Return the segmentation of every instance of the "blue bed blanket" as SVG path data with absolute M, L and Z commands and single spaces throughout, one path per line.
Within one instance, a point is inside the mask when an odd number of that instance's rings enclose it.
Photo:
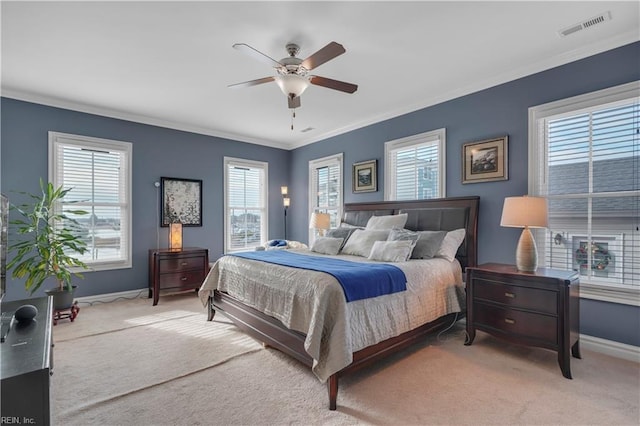
M 231 254 L 234 256 L 286 266 L 317 271 L 327 273 L 335 277 L 342 287 L 347 301 L 348 302 L 390 294 L 406 290 L 406 276 L 400 268 L 387 264 L 351 262 L 346 260 L 294 253 L 287 250 L 273 250 L 269 251 L 244 252 Z

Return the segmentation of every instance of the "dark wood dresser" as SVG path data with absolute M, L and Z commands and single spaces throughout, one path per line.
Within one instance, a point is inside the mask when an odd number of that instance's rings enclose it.
M 520 272 L 512 265 L 490 263 L 466 269 L 467 314 L 467 340 L 464 345 L 471 345 L 478 329 L 514 343 L 545 348 L 557 351 L 559 364 L 564 377 L 571 379 L 570 362 L 570 351 L 575 358 L 580 358 L 579 343 L 579 272 L 540 268 L 535 272 Z
M 47 425 L 51 424 L 50 413 L 50 376 L 53 372 L 52 326 L 53 310 L 53 297 L 44 297 L 32 299 L 7 302 L 2 302 L 3 321 L 10 321 L 16 309 L 23 305 L 32 305 L 39 309 L 35 319 L 26 323 L 13 320 L 5 341 L 0 344 L 1 384 L 1 403 L 0 415 L 2 419 L 2 424 L 18 424 Z
M 153 249 L 149 250 L 149 298 L 153 297 L 153 306 L 158 304 L 160 290 L 170 290 L 177 291 L 198 289 L 201 286 L 208 271 L 209 262 L 207 249 L 197 248 L 185 248 L 177 250 L 173 249 Z

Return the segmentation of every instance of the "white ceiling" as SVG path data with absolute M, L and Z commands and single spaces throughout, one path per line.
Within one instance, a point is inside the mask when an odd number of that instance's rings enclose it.
M 288 149 L 306 144 L 639 40 L 640 36 L 640 2 L 579 1 L 559 2 L 245 2 L 2 2 L 2 96 Z M 313 70 L 315 74 L 360 85 L 357 92 L 352 95 L 313 85 L 302 95 L 302 107 L 297 109 L 293 132 L 286 99 L 274 82 L 239 90 L 226 88 L 231 84 L 274 75 L 272 68 L 232 48 L 233 43 L 246 43 L 277 60 L 287 56 L 284 46 L 290 41 L 301 45 L 300 58 L 305 58 L 333 40 L 346 47 L 346 53 Z M 609 10 L 614 19 L 562 38 L 558 31 L 593 17 Z

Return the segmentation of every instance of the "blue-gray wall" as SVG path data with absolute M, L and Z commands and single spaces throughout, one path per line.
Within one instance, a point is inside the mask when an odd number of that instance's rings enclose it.
M 479 262 L 515 263 L 515 249 L 521 231 L 516 228 L 504 228 L 499 225 L 504 197 L 528 193 L 528 108 L 534 106 L 626 83 L 640 79 L 640 42 L 629 45 L 565 65 L 378 123 L 299 148 L 292 152 L 291 187 L 297 198 L 291 209 L 292 237 L 306 242 L 308 233 L 308 161 L 341 152 L 344 153 L 344 199 L 346 203 L 384 200 L 384 142 L 440 128 L 446 128 L 446 196 L 479 195 L 481 199 L 479 219 Z M 640 346 L 640 308 L 584 299 L 581 303 L 581 317 L 582 333 Z M 509 179 L 505 181 L 465 184 L 461 184 L 462 148 L 463 143 L 496 137 L 509 135 Z M 378 159 L 378 192 L 354 194 L 351 189 L 351 169 L 353 162 Z
M 269 162 L 269 222 L 270 238 L 282 238 L 284 229 L 282 200 L 279 186 L 288 184 L 290 155 L 289 151 L 109 118 L 5 98 L 1 99 L 1 191 L 11 198 L 20 199 L 13 191 L 39 192 L 39 177 L 48 178 L 48 131 L 54 131 L 129 142 L 133 143 L 132 170 L 132 242 L 133 268 L 85 273 L 85 280 L 74 280 L 78 285 L 77 296 L 85 296 L 146 288 L 148 280 L 148 250 L 157 246 L 157 232 L 161 247 L 168 247 L 167 228 L 158 227 L 159 189 L 153 185 L 162 176 L 203 180 L 203 227 L 184 227 L 184 246 L 209 248 L 211 260 L 217 258 L 223 253 L 223 157 L 228 156 Z M 9 278 L 6 299 L 13 300 L 29 297 L 20 281 Z M 33 296 L 45 295 L 42 289 Z
M 384 142 L 444 127 L 447 133 L 447 196 L 479 195 L 481 199 L 480 214 L 479 261 L 514 263 L 519 230 L 498 226 L 504 196 L 527 194 L 528 107 L 640 79 L 640 42 L 617 49 L 388 120 L 294 150 L 290 152 L 55 108 L 2 98 L 1 175 L 2 191 L 38 191 L 38 176 L 47 177 L 47 131 L 56 131 L 133 142 L 133 269 L 88 273 L 77 291 L 80 296 L 145 288 L 147 284 L 147 250 L 156 246 L 156 231 L 160 229 L 161 246 L 166 246 L 166 229 L 156 225 L 157 202 L 154 182 L 163 176 L 203 179 L 203 228 L 185 228 L 185 245 L 209 247 L 212 260 L 221 255 L 223 240 L 223 156 L 233 156 L 269 162 L 270 204 L 270 238 L 283 237 L 280 185 L 289 185 L 292 203 L 288 217 L 288 237 L 307 242 L 308 212 L 308 161 L 340 152 L 344 153 L 344 202 L 383 200 Z M 581 332 L 589 335 L 640 346 L 640 311 L 639 307 L 582 299 L 581 304 Z M 505 135 L 509 135 L 509 181 L 462 185 L 461 180 L 461 148 L 467 142 Z M 351 189 L 351 165 L 355 162 L 378 158 L 378 192 L 353 195 Z M 10 279 L 7 299 L 26 298 L 21 283 Z

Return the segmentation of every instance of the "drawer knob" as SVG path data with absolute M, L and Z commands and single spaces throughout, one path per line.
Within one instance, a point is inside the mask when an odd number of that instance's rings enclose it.
M 185 266 L 188 265 L 188 262 L 183 262 L 182 261 L 181 266 Z
M 507 292 L 506 291 L 504 295 L 509 298 L 513 298 L 511 299 L 515 298 L 515 294 L 513 293 Z
M 187 279 L 187 277 L 183 277 L 182 276 L 181 281 L 186 281 Z
M 510 324 L 515 324 L 515 320 L 508 318 L 506 318 L 504 319 L 505 323 Z

